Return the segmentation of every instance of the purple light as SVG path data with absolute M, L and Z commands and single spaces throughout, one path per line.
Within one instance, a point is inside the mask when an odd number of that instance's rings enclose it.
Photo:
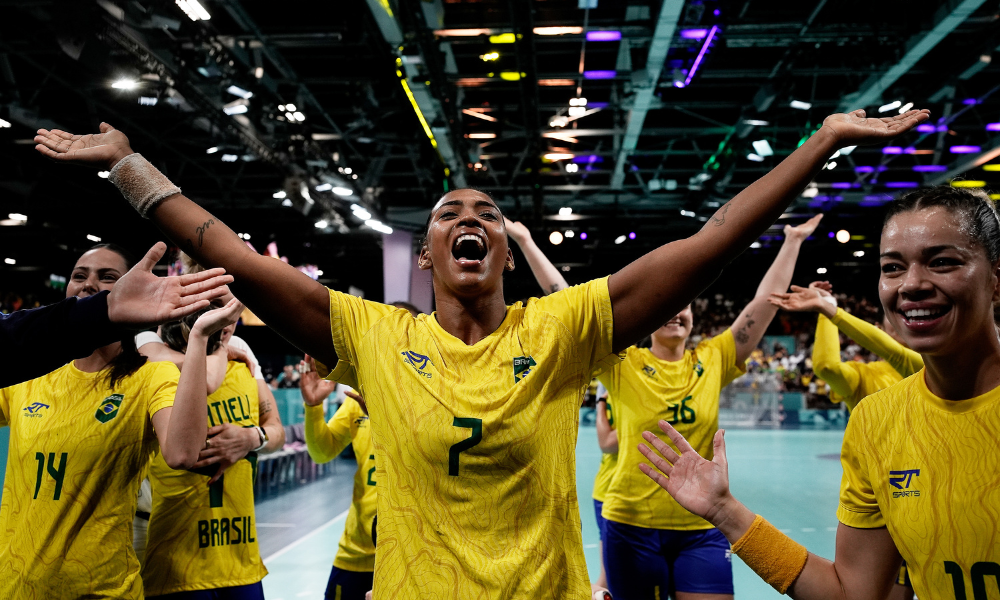
M 614 79 L 617 75 L 616 71 L 612 70 L 589 70 L 584 72 L 584 78 L 590 80 L 595 80 Z
M 636 233 L 634 232 L 630 232 L 628 235 L 629 239 L 632 240 L 636 239 Z
M 887 202 L 891 201 L 893 199 L 891 195 L 885 194 L 881 194 L 879 195 L 868 195 L 863 197 L 862 201 L 859 202 L 859 206 L 866 207 L 880 206 Z
M 896 146 L 891 146 L 882 148 L 882 154 L 893 155 L 902 154 L 904 150 L 900 147 Z
M 831 188 L 836 189 L 849 189 L 852 187 L 852 183 L 848 182 L 835 182 L 831 184 Z
M 701 49 L 686 77 L 684 82 L 684 86 L 677 86 L 679 87 L 683 87 L 690 84 L 692 79 L 708 51 L 709 48 L 715 36 L 719 30 L 718 26 L 713 26 L 709 32 Z
M 954 154 L 968 154 L 979 153 L 982 149 L 978 146 L 957 145 L 959 146 L 953 146 L 949 148 L 949 151 Z
M 893 189 L 904 188 L 915 188 L 919 187 L 919 182 L 908 182 L 902 181 L 900 182 L 885 182 L 885 187 Z
M 604 162 L 603 156 L 595 155 L 577 155 L 571 160 L 575 163 L 579 163 L 581 164 L 585 163 L 589 164 L 596 163 L 600 163 Z
M 607 108 L 610 104 L 606 102 L 588 102 L 587 109 Z
M 947 170 L 947 166 L 943 165 L 917 165 L 911 168 L 915 172 L 942 172 Z
M 685 29 L 680 31 L 680 36 L 685 39 L 698 39 L 696 40 L 704 39 L 708 34 L 709 30 L 705 29 Z
M 978 99 L 972 98 L 967 98 L 962 101 L 963 105 L 975 105 L 979 103 Z
M 586 35 L 586 40 L 594 42 L 603 42 L 618 41 L 621 39 L 622 35 L 620 31 L 589 31 Z
M 875 167 L 863 165 L 855 167 L 855 172 L 860 174 L 867 173 L 872 173 L 875 171 Z
M 579 236 L 579 239 L 584 240 L 586 240 L 588 236 L 586 232 L 581 232 Z
M 682 81 L 674 81 L 674 87 L 681 88 L 685 87 L 685 83 Z
M 828 233 L 828 238 L 833 238 L 835 237 L 835 233 L 832 231 Z
M 1000 123 L 988 123 L 986 126 L 986 131 L 1000 131 Z
M 720 9 L 715 9 L 713 12 L 714 16 L 719 16 L 721 13 Z
M 936 125 L 925 123 L 917 126 L 916 130 L 921 133 L 927 133 L 944 132 L 948 131 L 947 125 Z

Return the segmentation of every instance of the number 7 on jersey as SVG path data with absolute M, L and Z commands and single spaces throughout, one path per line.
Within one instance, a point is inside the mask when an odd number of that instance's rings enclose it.
M 468 438 L 452 445 L 449 451 L 449 476 L 458 476 L 460 465 L 460 453 L 473 447 L 480 443 L 482 439 L 482 420 L 477 418 L 464 418 L 454 417 L 453 427 L 472 429 L 472 435 Z

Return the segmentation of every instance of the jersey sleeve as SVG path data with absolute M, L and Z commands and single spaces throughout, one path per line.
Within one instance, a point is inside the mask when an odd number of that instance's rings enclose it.
M 620 361 L 620 357 L 612 352 L 613 317 L 608 285 L 608 278 L 606 277 L 564 289 L 537 300 L 537 308 L 555 317 L 575 336 L 578 342 L 577 347 L 582 354 L 582 358 L 590 367 L 590 373 L 601 371 Z
M 346 397 L 344 402 L 328 422 L 324 421 L 324 413 L 322 404 L 315 406 L 305 406 L 305 434 L 307 449 L 313 460 L 318 463 L 326 463 L 338 456 L 352 441 L 357 431 L 356 421 L 363 412 L 357 401 Z
M 148 395 L 148 414 L 151 418 L 156 412 L 173 405 L 177 390 L 180 373 L 176 366 L 169 362 L 150 363 L 152 371 L 150 375 L 150 381 L 147 389 Z
M 731 329 L 727 329 L 722 333 L 702 343 L 719 353 L 722 376 L 722 381 L 721 386 L 724 387 L 747 372 L 745 363 L 737 363 L 737 350 L 734 336 Z
M 12 392 L 14 388 L 10 387 L 5 388 L 0 388 L 0 427 L 8 426 L 10 422 L 10 409 Z
M 843 471 L 837 515 L 839 521 L 849 527 L 868 529 L 884 527 L 885 521 L 875 495 L 871 480 L 867 462 L 868 451 L 864 433 L 864 405 L 862 404 L 849 421 L 842 446 L 841 460 Z
M 367 332 L 381 319 L 398 309 L 391 306 L 369 301 L 347 294 L 330 290 L 330 318 L 332 339 L 338 359 L 337 363 L 325 378 L 345 384 L 358 390 L 361 386 L 357 380 L 357 358 L 359 354 L 359 345 Z
M 860 376 L 858 370 L 841 361 L 839 335 L 838 326 L 821 313 L 818 317 L 813 352 L 813 369 L 817 376 L 828 383 L 832 391 L 839 397 L 855 403 L 859 400 L 856 396 L 860 385 Z
M 884 359 L 904 378 L 908 377 L 923 368 L 923 361 L 919 354 L 905 347 L 879 328 L 848 313 L 839 307 L 832 322 L 842 331 L 861 346 Z

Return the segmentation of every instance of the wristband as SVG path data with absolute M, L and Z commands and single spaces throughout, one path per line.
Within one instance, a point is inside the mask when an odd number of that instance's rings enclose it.
M 830 304 L 835 308 L 837 308 L 838 304 L 836 298 L 833 296 L 822 296 L 821 294 L 820 298 L 821 300 Z
M 110 171 L 109 180 L 116 186 L 126 199 L 139 213 L 144 218 L 149 218 L 149 214 L 158 203 L 170 196 L 181 193 L 180 189 L 150 163 L 138 153 L 133 153 L 120 160 Z
M 782 594 L 794 583 L 804 568 L 808 555 L 806 548 L 782 533 L 759 514 L 745 534 L 733 544 L 732 551 L 765 581 Z

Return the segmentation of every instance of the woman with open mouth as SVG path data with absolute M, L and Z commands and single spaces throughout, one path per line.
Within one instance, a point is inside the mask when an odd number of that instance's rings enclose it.
M 733 551 L 778 591 L 799 599 L 886 598 L 903 559 L 918 598 L 991 598 L 1000 580 L 1000 457 L 995 449 L 1000 430 L 1000 341 L 993 317 L 993 304 L 1000 299 L 1000 218 L 992 201 L 981 191 L 938 186 L 906 195 L 889 205 L 881 240 L 879 296 L 888 318 L 907 346 L 921 355 L 923 370 L 865 399 L 854 408 L 844 439 L 836 558 L 832 562 L 810 553 L 739 502 L 730 493 L 723 431 L 716 432 L 714 460 L 701 459 L 681 435 L 663 420 L 658 425 L 670 438 L 676 451 L 648 431 L 643 436 L 660 454 L 643 445 L 642 452 L 657 469 L 642 464 L 641 469 L 690 511 L 716 525 L 733 545 Z
M 332 291 L 284 263 L 254 254 L 229 228 L 189 199 L 140 155 L 134 154 L 124 134 L 103 123 L 100 134 L 77 136 L 64 132 L 39 130 L 37 149 L 50 158 L 106 168 L 128 200 L 203 266 L 225 266 L 234 279 L 233 291 L 262 319 L 292 343 L 332 369 L 328 377 L 354 387 L 366 398 L 375 446 L 379 524 L 373 596 L 377 598 L 586 598 L 591 595 L 581 536 L 574 461 L 581 393 L 595 371 L 618 361 L 618 353 L 644 337 L 688 305 L 738 255 L 776 220 L 838 148 L 881 141 L 909 130 L 928 117 L 928 111 L 911 111 L 895 117 L 870 120 L 859 111 L 829 116 L 819 131 L 769 173 L 720 208 L 699 233 L 656 249 L 611 276 L 508 307 L 503 300 L 503 272 L 515 268 L 500 210 L 488 195 L 468 188 L 447 193 L 433 206 L 418 265 L 432 271 L 437 312 L 415 318 L 406 311 Z

